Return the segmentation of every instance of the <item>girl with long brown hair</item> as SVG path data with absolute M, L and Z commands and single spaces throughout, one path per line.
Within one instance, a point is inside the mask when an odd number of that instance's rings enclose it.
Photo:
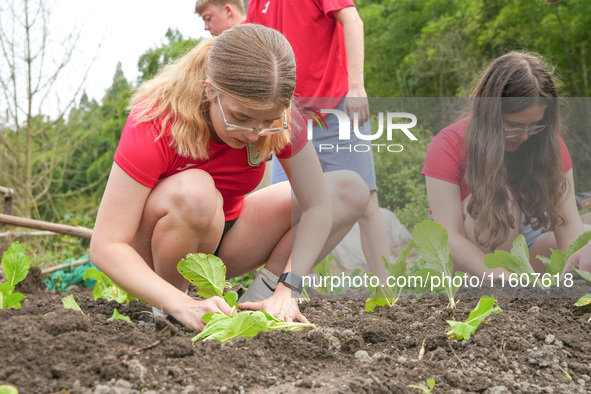
M 530 249 L 530 261 L 537 272 L 544 272 L 546 267 L 535 256 L 550 254 L 549 247 L 564 249 L 583 232 L 583 226 L 576 207 L 571 160 L 561 135 L 557 84 L 550 69 L 538 55 L 511 52 L 494 60 L 483 73 L 474 90 L 468 115 L 439 132 L 431 142 L 422 172 L 425 177 L 432 218 L 446 228 L 455 268 L 476 275 L 491 271 L 483 263 L 484 254 L 497 249 L 510 250 L 514 239 L 520 234 L 524 235 Z
M 282 319 L 308 321 L 300 312 L 293 291 L 301 290 L 301 278 L 343 238 L 368 205 L 369 191 L 359 176 L 351 171 L 339 171 L 323 175 L 317 157 L 304 132 L 299 132 L 292 119 L 291 103 L 295 85 L 295 58 L 287 40 L 274 30 L 259 25 L 240 25 L 202 43 L 176 62 L 163 68 L 157 76 L 140 86 L 131 101 L 129 118 L 124 128 L 97 218 L 90 249 L 91 260 L 123 289 L 154 307 L 155 313 L 168 313 L 190 329 L 203 329 L 202 315 L 209 312 L 231 313 L 230 307 L 219 296 L 200 302 L 185 294 L 189 284 L 177 271 L 177 263 L 189 253 L 216 253 L 226 265 L 228 277 L 238 276 L 265 265 L 251 288 L 259 288 L 241 307 L 264 310 Z M 278 156 L 290 177 L 290 183 L 271 186 L 252 193 L 263 177 L 265 160 L 272 151 Z

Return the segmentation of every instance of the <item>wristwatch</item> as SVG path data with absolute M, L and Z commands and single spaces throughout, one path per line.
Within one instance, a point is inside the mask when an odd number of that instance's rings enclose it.
M 281 274 L 278 280 L 278 282 L 280 282 L 284 284 L 293 290 L 300 292 L 303 290 L 303 282 L 301 277 L 292 273 L 293 272 L 287 272 Z

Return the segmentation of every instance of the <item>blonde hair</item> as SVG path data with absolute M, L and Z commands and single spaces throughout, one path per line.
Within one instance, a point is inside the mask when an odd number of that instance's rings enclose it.
M 149 122 L 157 119 L 161 120 L 160 138 L 169 126 L 171 131 L 171 144 L 179 155 L 196 159 L 207 159 L 212 126 L 209 114 L 210 107 L 205 88 L 206 79 L 218 91 L 235 99 L 242 104 L 252 109 L 270 109 L 279 105 L 287 109 L 289 119 L 291 101 L 295 87 L 295 59 L 290 45 L 279 32 L 261 25 L 245 24 L 227 30 L 219 36 L 205 40 L 184 56 L 162 68 L 156 76 L 139 87 L 130 102 L 130 110 L 139 122 Z M 281 151 L 290 141 L 290 130 L 273 135 L 260 137 L 255 144 L 260 159 L 265 159 L 274 151 Z M 281 124 L 284 119 L 279 119 L 276 124 Z
M 239 12 L 245 15 L 246 13 L 244 4 L 242 0 L 197 0 L 195 6 L 195 13 L 201 15 L 207 6 L 210 4 L 220 7 L 227 5 L 225 4 L 230 4 L 237 8 Z

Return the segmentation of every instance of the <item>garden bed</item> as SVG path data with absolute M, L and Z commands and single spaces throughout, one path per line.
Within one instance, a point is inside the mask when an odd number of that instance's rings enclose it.
M 449 309 L 445 298 L 401 298 L 394 307 L 378 307 L 372 314 L 365 311 L 363 297 L 314 298 L 302 306 L 303 313 L 319 328 L 315 330 L 263 333 L 252 339 L 238 339 L 224 344 L 214 341 L 191 343 L 194 332 L 179 328 L 160 318 L 154 323 L 149 322 L 151 308 L 134 301 L 125 305 L 93 299 L 90 289 L 74 288 L 72 292 L 85 314 L 62 308 L 63 293 L 46 292 L 36 269 L 17 290 L 27 295 L 20 310 L 0 310 L 0 352 L 2 360 L 0 384 L 12 383 L 23 393 L 180 393 L 205 392 L 288 393 L 311 392 L 334 393 L 421 393 L 408 385 L 427 386 L 426 379 L 435 379 L 434 393 L 567 393 L 590 393 L 591 389 L 591 308 L 575 308 L 575 299 L 528 298 L 496 298 L 503 312 L 491 315 L 470 339 L 461 342 L 448 340 L 445 333 L 449 328 L 445 320 L 465 320 L 478 299 L 461 297 L 456 310 Z M 133 325 L 120 320 L 107 322 L 115 308 L 132 319 Z

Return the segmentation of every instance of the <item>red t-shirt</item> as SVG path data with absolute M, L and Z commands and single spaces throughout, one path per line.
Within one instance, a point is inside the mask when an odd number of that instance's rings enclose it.
M 159 180 L 175 174 L 190 168 L 197 168 L 205 171 L 211 175 L 224 200 L 224 211 L 226 220 L 231 220 L 237 218 L 243 205 L 244 196 L 256 188 L 264 175 L 265 167 L 265 161 L 250 155 L 252 150 L 247 146 L 241 149 L 234 149 L 225 144 L 220 144 L 210 141 L 209 148 L 209 160 L 196 160 L 192 158 L 180 156 L 170 144 L 170 128 L 166 131 L 162 137 L 156 140 L 160 132 L 160 121 L 137 123 L 134 117 L 130 115 L 123 129 L 121 138 L 114 159 L 116 164 L 135 180 L 148 187 L 153 188 Z M 292 137 L 292 143 L 276 155 L 281 158 L 288 158 L 300 151 L 307 141 L 305 132 L 301 132 Z
M 465 134 L 467 123 L 467 119 L 463 119 L 443 129 L 433 138 L 427 151 L 426 158 L 421 173 L 423 175 L 449 182 L 460 186 L 461 200 L 463 201 L 471 192 L 467 186 L 463 181 L 466 169 L 466 157 Z M 559 137 L 563 169 L 566 174 L 572 167 L 572 163 L 570 155 L 563 139 Z
M 332 12 L 351 6 L 355 6 L 352 0 L 250 0 L 248 7 L 248 14 L 246 22 L 260 24 L 277 30 L 285 36 L 292 46 L 296 60 L 296 96 L 304 98 L 321 97 L 342 98 L 348 93 L 348 70 L 343 28 L 333 16 Z

